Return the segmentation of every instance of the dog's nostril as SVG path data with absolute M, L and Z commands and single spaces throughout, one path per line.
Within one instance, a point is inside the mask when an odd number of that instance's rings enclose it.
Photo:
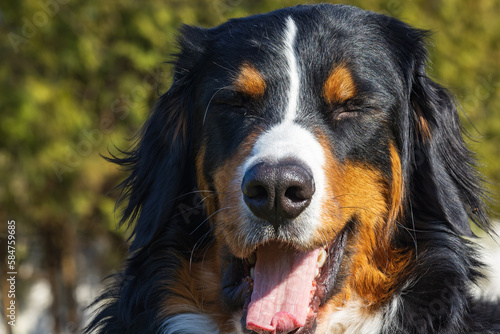
M 293 202 L 297 202 L 302 201 L 302 198 L 299 193 L 300 193 L 300 189 L 297 187 L 289 187 L 285 192 L 285 197 L 289 199 Z
M 301 202 L 310 198 L 309 194 L 303 188 L 296 186 L 292 186 L 285 191 L 285 197 L 293 202 Z
M 268 191 L 266 189 L 263 185 L 255 184 L 251 184 L 246 186 L 243 190 L 243 194 L 247 197 L 253 199 L 259 200 L 263 200 L 267 199 L 268 195 Z

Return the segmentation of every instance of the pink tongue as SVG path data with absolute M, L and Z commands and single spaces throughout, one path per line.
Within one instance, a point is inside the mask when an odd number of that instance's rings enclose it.
M 261 333 L 287 333 L 297 328 L 305 325 L 313 292 L 313 283 L 319 250 L 307 252 L 300 252 L 274 243 L 259 248 L 257 252 L 257 261 L 255 267 L 254 287 L 249 306 L 246 320 L 248 329 Z

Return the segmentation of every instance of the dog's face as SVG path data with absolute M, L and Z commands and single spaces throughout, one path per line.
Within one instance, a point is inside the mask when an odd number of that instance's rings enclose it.
M 394 300 L 395 292 L 419 270 L 414 249 L 434 248 L 426 232 L 438 228 L 458 235 L 470 233 L 469 218 L 487 227 L 478 177 L 473 168 L 474 160 L 462 140 L 457 112 L 447 91 L 428 78 L 425 71 L 425 33 L 392 18 L 346 6 L 300 6 L 228 22 L 213 29 L 183 27 L 172 87 L 161 98 L 143 130 L 140 145 L 125 158 L 115 160 L 133 171 L 123 184 L 128 202 L 123 219 L 138 217 L 132 251 L 139 254 L 130 261 L 141 266 L 153 254 L 175 251 L 164 259 L 168 269 L 161 282 L 166 286 L 160 315 L 167 319 L 183 313 L 206 313 L 215 318 L 220 328 L 233 333 L 230 324 L 236 322 L 238 331 L 274 332 L 323 333 L 334 327 L 335 312 L 350 305 L 361 305 L 362 313 L 345 317 L 382 319 L 376 312 Z M 196 211 L 186 203 L 193 193 L 202 193 L 203 215 L 179 222 L 179 218 Z M 158 262 L 146 264 L 158 268 Z
M 212 52 L 205 61 L 207 68 L 200 77 L 200 97 L 197 101 L 198 121 L 197 179 L 200 189 L 215 192 L 206 199 L 208 212 L 220 238 L 237 257 L 248 257 L 258 245 L 272 241 L 289 243 L 303 250 L 311 249 L 332 241 L 351 219 L 366 221 L 387 220 L 398 204 L 400 193 L 392 191 L 401 187 L 401 167 L 394 130 L 398 113 L 403 113 L 401 91 L 405 89 L 400 79 L 402 73 L 393 67 L 392 59 L 383 42 L 376 41 L 374 36 L 361 32 L 367 28 L 362 25 L 357 29 L 344 29 L 331 22 L 311 22 L 301 17 L 295 19 L 291 16 L 278 23 L 264 17 L 239 24 L 235 31 L 227 27 L 222 30 Z M 257 25 L 261 34 L 246 35 L 247 26 Z M 365 47 L 352 45 L 353 40 Z M 227 54 L 235 55 L 228 60 Z
M 405 69 L 394 64 L 395 48 L 378 37 L 384 23 L 362 15 L 357 24 L 348 26 L 329 18 L 326 13 L 298 11 L 278 17 L 263 16 L 229 23 L 211 32 L 216 37 L 208 43 L 196 91 L 196 165 L 198 188 L 206 194 L 204 201 L 214 234 L 223 250 L 240 259 L 255 273 L 254 291 L 249 310 L 248 328 L 265 328 L 259 321 L 270 321 L 277 312 L 288 312 L 292 326 L 303 326 L 311 305 L 310 290 L 314 290 L 314 296 L 322 302 L 335 288 L 335 276 L 341 265 L 346 244 L 352 244 L 351 259 L 345 266 L 359 266 L 359 270 L 365 270 L 366 253 L 389 247 L 389 235 L 401 205 L 402 187 L 401 162 L 396 133 L 398 121 L 407 112 L 406 97 L 402 92 L 409 90 L 402 79 Z M 269 283 L 276 290 L 287 283 L 289 291 L 307 290 L 307 304 L 296 306 L 302 309 L 296 314 L 289 310 L 272 309 L 269 319 L 260 319 L 252 313 L 255 307 L 267 307 L 267 301 L 258 302 L 267 291 Z M 309 285 L 285 277 L 300 269 Z M 271 277 L 277 267 L 283 272 L 279 277 Z M 255 256 L 257 261 L 256 268 L 252 269 Z

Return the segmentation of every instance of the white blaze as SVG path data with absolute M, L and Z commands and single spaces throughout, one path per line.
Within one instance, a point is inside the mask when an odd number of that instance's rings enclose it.
M 282 54 L 286 60 L 286 68 L 288 79 L 287 101 L 285 105 L 284 116 L 281 122 L 260 135 L 255 144 L 250 155 L 241 168 L 239 173 L 242 178 L 249 169 L 261 162 L 275 164 L 285 159 L 293 159 L 308 167 L 311 171 L 315 182 L 316 190 L 310 204 L 303 213 L 296 218 L 290 233 L 295 236 L 295 240 L 305 243 L 311 239 L 320 223 L 321 209 L 321 204 L 325 191 L 325 177 L 323 168 L 325 161 L 323 148 L 311 131 L 296 123 L 299 105 L 300 79 L 300 72 L 295 47 L 297 28 L 292 18 L 288 17 L 286 21 L 286 28 L 283 35 L 283 49 Z M 251 212 L 244 203 L 242 198 L 242 204 L 249 218 L 246 222 L 251 225 L 242 228 L 248 228 L 255 224 L 255 218 Z M 287 237 L 285 234 L 280 237 Z
M 285 116 L 285 121 L 293 121 L 297 113 L 300 84 L 300 79 L 295 51 L 294 50 L 294 46 L 297 32 L 297 28 L 292 18 L 288 17 L 286 22 L 285 41 L 285 47 L 284 54 L 286 59 L 289 78 L 288 103 Z

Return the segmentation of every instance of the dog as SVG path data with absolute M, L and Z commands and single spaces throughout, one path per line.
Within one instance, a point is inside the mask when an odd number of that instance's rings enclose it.
M 482 266 L 471 238 L 470 220 L 485 231 L 490 231 L 481 176 L 476 172 L 473 154 L 465 147 L 455 101 L 447 90 L 429 78 L 426 72 L 426 42 L 429 34 L 390 17 L 348 6 L 323 4 L 292 7 L 250 17 L 234 19 L 212 29 L 185 26 L 181 28 L 171 88 L 161 96 L 143 128 L 135 148 L 123 156 L 108 158 L 131 171 L 123 183 L 121 200 L 126 202 L 122 222 L 133 226 L 133 237 L 124 269 L 96 302 L 100 306 L 86 332 L 188 334 L 211 333 L 500 333 L 500 310 L 498 302 L 477 300 L 470 292 L 480 277 Z

